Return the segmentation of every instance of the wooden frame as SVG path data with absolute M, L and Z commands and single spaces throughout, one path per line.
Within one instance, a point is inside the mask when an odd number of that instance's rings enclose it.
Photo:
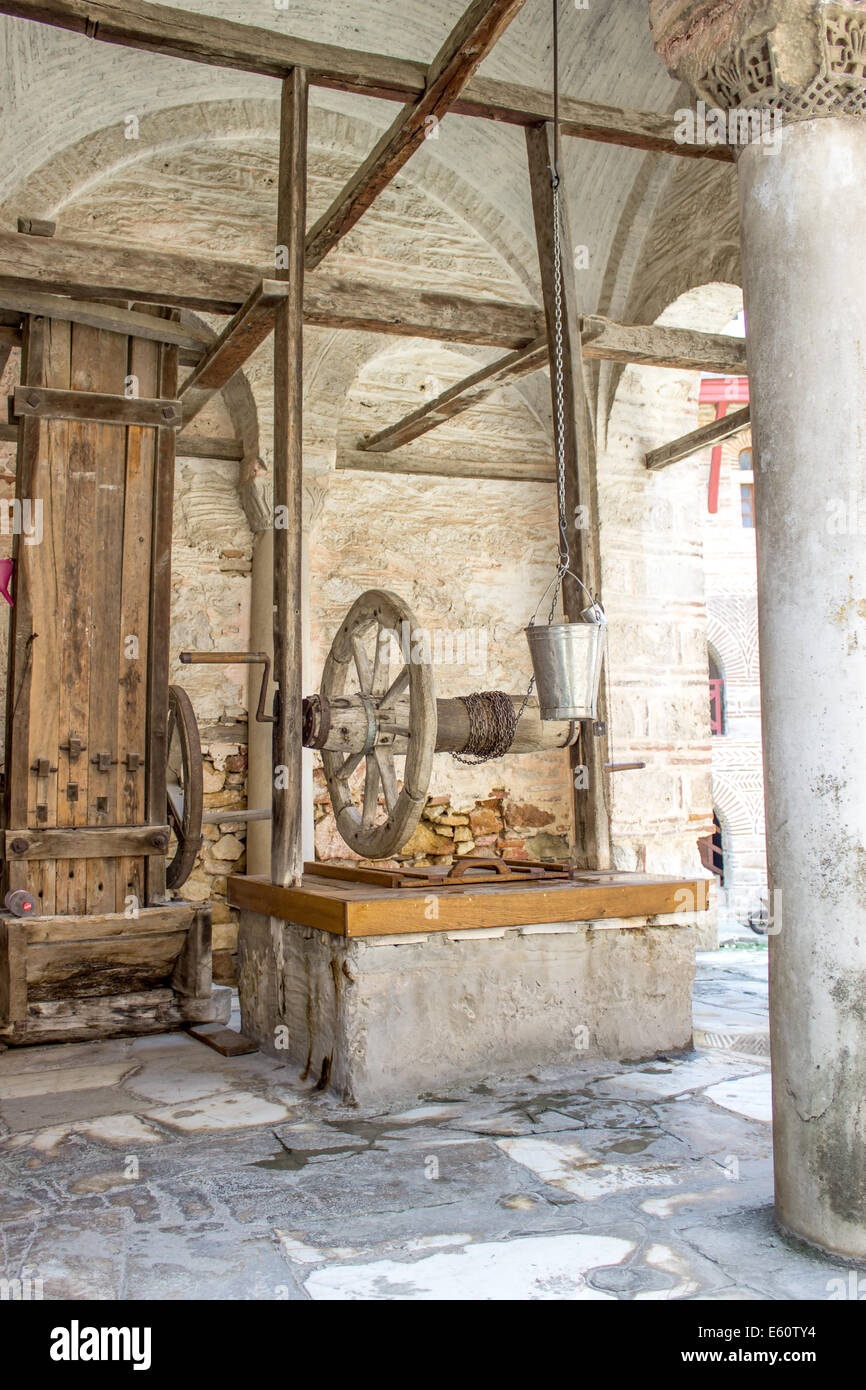
M 34 917 L 26 920 L 0 915 L 0 1040 L 13 1044 L 79 1040 L 123 1034 L 155 1032 L 193 1022 L 228 1021 L 232 991 L 212 989 L 212 933 L 210 908 L 178 901 L 165 906 L 142 909 L 133 920 L 123 913 Z
M 0 303 L 7 294 L 33 306 L 32 313 L 52 315 L 44 301 L 71 294 L 82 300 L 107 297 L 185 307 L 199 311 L 237 315 L 275 272 L 214 256 L 205 260 L 181 252 L 58 239 L 47 241 L 0 231 Z M 380 282 L 353 280 L 323 270 L 305 278 L 303 312 L 305 325 L 414 337 L 517 351 L 532 346 L 545 332 L 544 313 L 538 306 L 477 299 L 434 291 L 411 291 Z M 745 340 L 734 337 L 655 325 L 622 325 L 598 315 L 580 315 L 585 358 L 735 375 L 746 375 Z M 75 301 L 68 300 L 66 318 L 80 322 Z
M 236 314 L 224 332 L 207 349 L 181 390 L 184 423 L 190 423 L 212 392 L 223 387 L 275 324 L 274 598 L 276 707 L 271 878 L 283 889 L 301 883 L 301 589 L 302 359 L 304 322 L 484 344 L 509 349 L 512 355 L 475 373 L 422 410 L 366 441 L 360 452 L 373 462 L 489 393 L 504 380 L 544 365 L 541 316 L 534 307 L 456 300 L 451 296 L 383 294 L 379 288 L 305 282 L 305 268 L 313 268 L 354 224 L 425 139 L 428 123 L 448 111 L 525 126 L 542 280 L 546 342 L 553 344 L 553 290 L 550 95 L 477 78 L 474 71 L 525 0 L 473 0 L 431 66 L 344 50 L 140 0 L 122 4 L 101 0 L 0 0 L 0 12 L 48 23 L 104 41 L 279 77 L 283 81 L 277 239 L 289 251 L 279 293 L 253 268 L 140 250 L 130 288 L 130 257 L 117 249 L 56 241 L 40 249 L 38 236 L 25 249 L 0 235 L 0 284 L 94 297 L 120 297 Z M 647 362 L 647 335 L 666 336 L 666 365 L 685 366 L 684 348 L 672 345 L 671 330 L 638 329 L 581 319 L 576 299 L 565 197 L 560 200 L 561 268 L 565 299 L 567 513 L 572 560 L 595 595 L 600 593 L 594 439 L 583 373 L 583 333 L 589 355 Z M 306 236 L 307 108 L 310 82 L 402 101 L 403 110 L 323 217 Z M 167 631 L 170 512 L 174 451 L 169 416 L 177 391 L 177 343 L 161 349 L 160 399 L 135 402 L 135 425 L 158 425 L 154 493 L 163 519 L 153 529 L 150 625 Z M 731 160 L 729 149 L 679 145 L 670 118 L 562 100 L 562 133 L 659 152 Z M 610 855 L 603 750 L 598 738 L 582 739 L 590 788 L 574 795 L 581 861 L 605 867 Z M 165 710 L 151 707 L 148 731 L 148 817 L 152 822 L 165 798 Z M 575 619 L 585 600 L 569 577 L 563 587 L 566 615 Z M 162 689 L 168 654 L 148 648 L 149 673 Z M 149 901 L 165 890 L 156 859 L 146 860 Z M 67 404 L 70 420 L 101 408 L 95 400 Z M 24 419 L 19 444 L 20 469 L 27 468 L 29 422 Z M 578 505 L 586 511 L 590 525 L 579 530 L 573 521 Z M 101 261 L 100 272 L 91 270 L 94 252 Z M 145 420 L 149 406 L 162 418 Z
M 428 86 L 429 68 L 423 62 L 346 49 L 178 8 L 129 0 L 124 5 L 107 0 L 0 0 L 0 12 L 69 30 L 97 40 L 220 67 L 256 73 L 282 79 L 295 67 L 304 67 L 313 84 L 404 103 L 422 98 Z M 563 97 L 560 106 L 562 132 L 567 136 L 623 146 L 649 152 L 732 163 L 734 156 L 730 147 L 703 143 L 681 143 L 676 137 L 676 118 L 670 114 L 649 113 Z M 526 127 L 535 126 L 554 118 L 552 94 L 475 76 L 449 108 L 456 114 Z

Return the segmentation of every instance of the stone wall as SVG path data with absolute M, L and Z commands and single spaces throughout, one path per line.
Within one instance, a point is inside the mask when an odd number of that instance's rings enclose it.
M 761 718 L 755 528 L 743 526 L 741 488 L 752 485 L 753 473 L 740 467 L 740 453 L 751 448 L 751 431 L 747 428 L 721 445 L 718 510 L 713 516 L 704 512 L 703 532 L 707 597 L 707 637 L 721 665 L 724 679 L 725 733 L 712 739 L 713 802 L 722 830 L 726 882 L 720 896 L 720 905 L 733 924 L 744 922 L 750 913 L 761 911 L 767 884 Z M 709 422 L 715 414 L 711 404 L 701 405 L 700 423 Z

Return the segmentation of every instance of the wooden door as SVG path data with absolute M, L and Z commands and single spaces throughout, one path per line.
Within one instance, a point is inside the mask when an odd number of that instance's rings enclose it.
M 20 405 L 43 413 L 19 417 L 17 515 L 31 521 L 30 534 L 14 535 L 15 605 L 11 612 L 7 696 L 4 888 L 25 888 L 38 897 L 42 915 L 97 914 L 157 903 L 165 899 L 165 858 L 154 850 L 165 822 L 165 741 L 169 646 L 171 525 L 174 467 L 174 429 L 142 424 L 147 403 L 176 397 L 177 353 L 168 345 L 78 324 L 31 317 L 25 327 Z M 84 418 L 80 392 L 108 396 L 99 424 Z M 49 398 L 47 391 L 78 394 Z

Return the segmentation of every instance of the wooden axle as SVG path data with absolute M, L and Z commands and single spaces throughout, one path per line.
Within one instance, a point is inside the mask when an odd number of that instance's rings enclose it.
M 359 695 L 334 698 L 317 695 L 304 700 L 303 742 L 305 746 L 327 751 L 361 755 L 375 747 L 388 747 L 395 756 L 406 754 L 410 714 L 408 698 L 397 699 L 391 708 L 370 709 Z M 519 722 L 509 754 L 531 753 L 566 748 L 576 743 L 579 735 L 579 723 L 566 721 L 541 721 L 538 700 L 534 698 L 529 700 Z M 434 751 L 460 753 L 466 752 L 470 735 L 469 713 L 461 698 L 436 699 L 437 729 Z M 520 709 L 523 696 L 510 696 L 516 712 Z

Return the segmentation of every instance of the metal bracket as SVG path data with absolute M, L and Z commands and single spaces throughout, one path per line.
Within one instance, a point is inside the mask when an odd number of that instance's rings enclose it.
M 86 749 L 86 745 L 77 737 L 70 734 L 67 742 L 59 745 L 59 748 L 68 752 L 70 761 L 78 758 L 82 752 Z

